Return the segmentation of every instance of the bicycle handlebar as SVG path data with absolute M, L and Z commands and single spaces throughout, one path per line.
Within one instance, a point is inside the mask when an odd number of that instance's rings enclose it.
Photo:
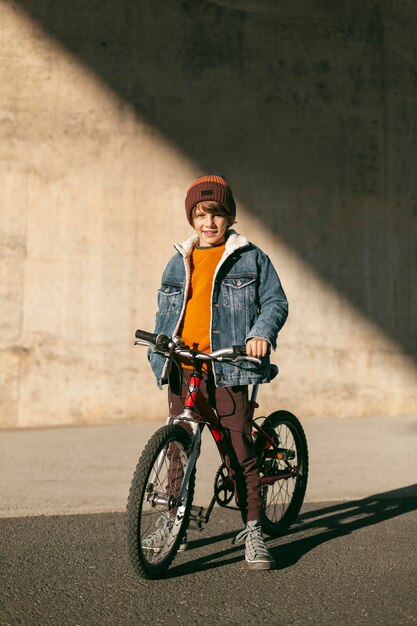
M 135 333 L 135 337 L 142 340 L 146 341 L 150 343 L 156 343 L 157 338 L 159 334 L 149 333 L 149 332 L 138 329 Z
M 136 338 L 147 343 L 148 345 L 153 346 L 159 351 L 163 351 L 164 352 L 170 348 L 172 341 L 169 337 L 163 334 L 159 334 L 151 333 L 138 329 L 135 333 Z
M 209 353 L 201 352 L 190 348 L 182 343 L 180 339 L 176 337 L 170 338 L 167 335 L 151 333 L 138 329 L 135 333 L 135 337 L 140 340 L 135 345 L 147 345 L 152 348 L 154 352 L 160 352 L 168 356 L 174 353 L 181 357 L 194 358 L 205 361 L 228 361 L 233 362 L 246 361 L 261 365 L 261 360 L 255 357 L 246 355 L 246 346 L 234 346 Z

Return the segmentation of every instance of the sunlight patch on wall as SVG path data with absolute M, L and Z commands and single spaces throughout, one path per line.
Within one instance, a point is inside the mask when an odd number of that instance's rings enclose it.
M 1 84 L 7 85 L 0 108 L 2 140 L 0 144 L 2 203 L 1 244 L 2 292 L 0 311 L 2 330 L 0 369 L 2 373 L 1 425 L 30 426 L 136 418 L 143 391 L 153 384 L 144 355 L 139 356 L 131 346 L 136 325 L 153 326 L 156 281 L 170 252 L 173 226 L 169 217 L 171 208 L 183 202 L 183 181 L 195 177 L 195 168 L 155 131 L 137 119 L 135 112 L 20 10 L 3 3 L 0 7 L 2 46 Z M 176 229 L 189 234 L 187 224 L 175 219 Z
M 184 196 L 190 181 L 203 172 L 159 132 L 138 118 L 137 113 L 20 9 L 2 2 L 0 9 L 2 27 L 0 81 L 7 86 L 0 106 L 1 130 L 0 148 L 2 203 L 1 243 L 2 269 L 0 371 L 3 375 L 0 399 L 0 425 L 20 427 L 87 423 L 134 419 L 159 419 L 166 411 L 165 394 L 158 393 L 143 350 L 131 346 L 135 328 L 153 329 L 157 292 L 162 270 L 173 252 L 172 241 L 182 241 L 192 233 L 185 219 Z M 290 315 L 274 359 L 282 369 L 279 380 L 262 390 L 264 409 L 287 408 L 303 416 L 398 415 L 417 410 L 416 368 L 388 338 L 324 281 L 245 207 L 245 199 L 238 198 L 238 229 L 269 253 L 280 274 L 290 302 Z

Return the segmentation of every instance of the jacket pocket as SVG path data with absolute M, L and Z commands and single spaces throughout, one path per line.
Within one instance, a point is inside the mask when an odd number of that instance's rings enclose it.
M 165 282 L 161 286 L 161 287 L 158 291 L 158 309 L 161 314 L 163 313 L 165 314 L 170 311 L 174 311 L 177 307 L 180 296 L 182 292 L 182 286 L 178 284 Z
M 249 307 L 247 306 L 255 303 L 256 297 L 256 283 L 257 279 L 256 275 L 241 275 L 237 276 L 229 276 L 223 279 L 221 288 L 223 304 L 234 309 L 239 309 Z

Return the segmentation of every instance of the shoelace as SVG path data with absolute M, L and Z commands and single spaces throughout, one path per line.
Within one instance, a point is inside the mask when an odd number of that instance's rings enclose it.
M 264 557 L 271 558 L 268 550 L 264 542 L 261 531 L 261 527 L 259 523 L 253 522 L 248 522 L 245 528 L 232 540 L 232 545 L 236 544 L 240 542 L 244 539 L 248 539 L 251 544 L 251 547 L 255 554 Z
M 153 544 L 161 540 L 165 540 L 166 537 L 173 524 L 172 519 L 171 521 L 168 517 L 162 516 L 155 521 L 155 526 L 156 530 L 144 540 L 144 543 L 149 543 Z

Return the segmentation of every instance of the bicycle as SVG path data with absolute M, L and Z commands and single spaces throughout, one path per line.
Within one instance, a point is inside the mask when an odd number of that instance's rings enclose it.
M 203 362 L 225 361 L 237 364 L 244 361 L 260 364 L 260 360 L 246 355 L 244 346 L 237 346 L 208 353 L 199 352 L 184 345 L 179 338 L 137 330 L 135 345 L 143 345 L 166 357 L 179 366 L 178 359 L 187 359 L 193 367 L 182 414 L 168 417 L 166 425 L 158 429 L 148 442 L 142 453 L 133 476 L 126 509 L 126 532 L 129 556 L 135 572 L 143 578 L 158 578 L 167 570 L 177 553 L 191 521 L 200 531 L 207 524 L 215 504 L 229 508 L 236 491 L 225 462 L 226 455 L 232 454 L 228 431 L 223 427 L 215 411 L 203 396 L 199 388 L 203 377 L 202 370 Z M 253 418 L 257 407 L 258 384 L 251 388 L 250 405 L 254 443 L 257 454 L 261 488 L 261 520 L 263 531 L 270 536 L 276 537 L 284 534 L 298 516 L 305 496 L 308 474 L 308 448 L 304 431 L 298 419 L 290 411 L 279 410 L 266 417 Z M 215 476 L 213 496 L 207 508 L 192 504 L 196 477 L 196 465 L 201 445 L 201 434 L 206 425 L 214 438 L 222 462 Z M 156 548 L 150 544 L 149 537 L 157 533 L 161 523 L 169 524 L 165 544 Z M 277 365 L 271 365 L 270 380 L 278 374 Z M 263 419 L 261 426 L 256 422 Z

